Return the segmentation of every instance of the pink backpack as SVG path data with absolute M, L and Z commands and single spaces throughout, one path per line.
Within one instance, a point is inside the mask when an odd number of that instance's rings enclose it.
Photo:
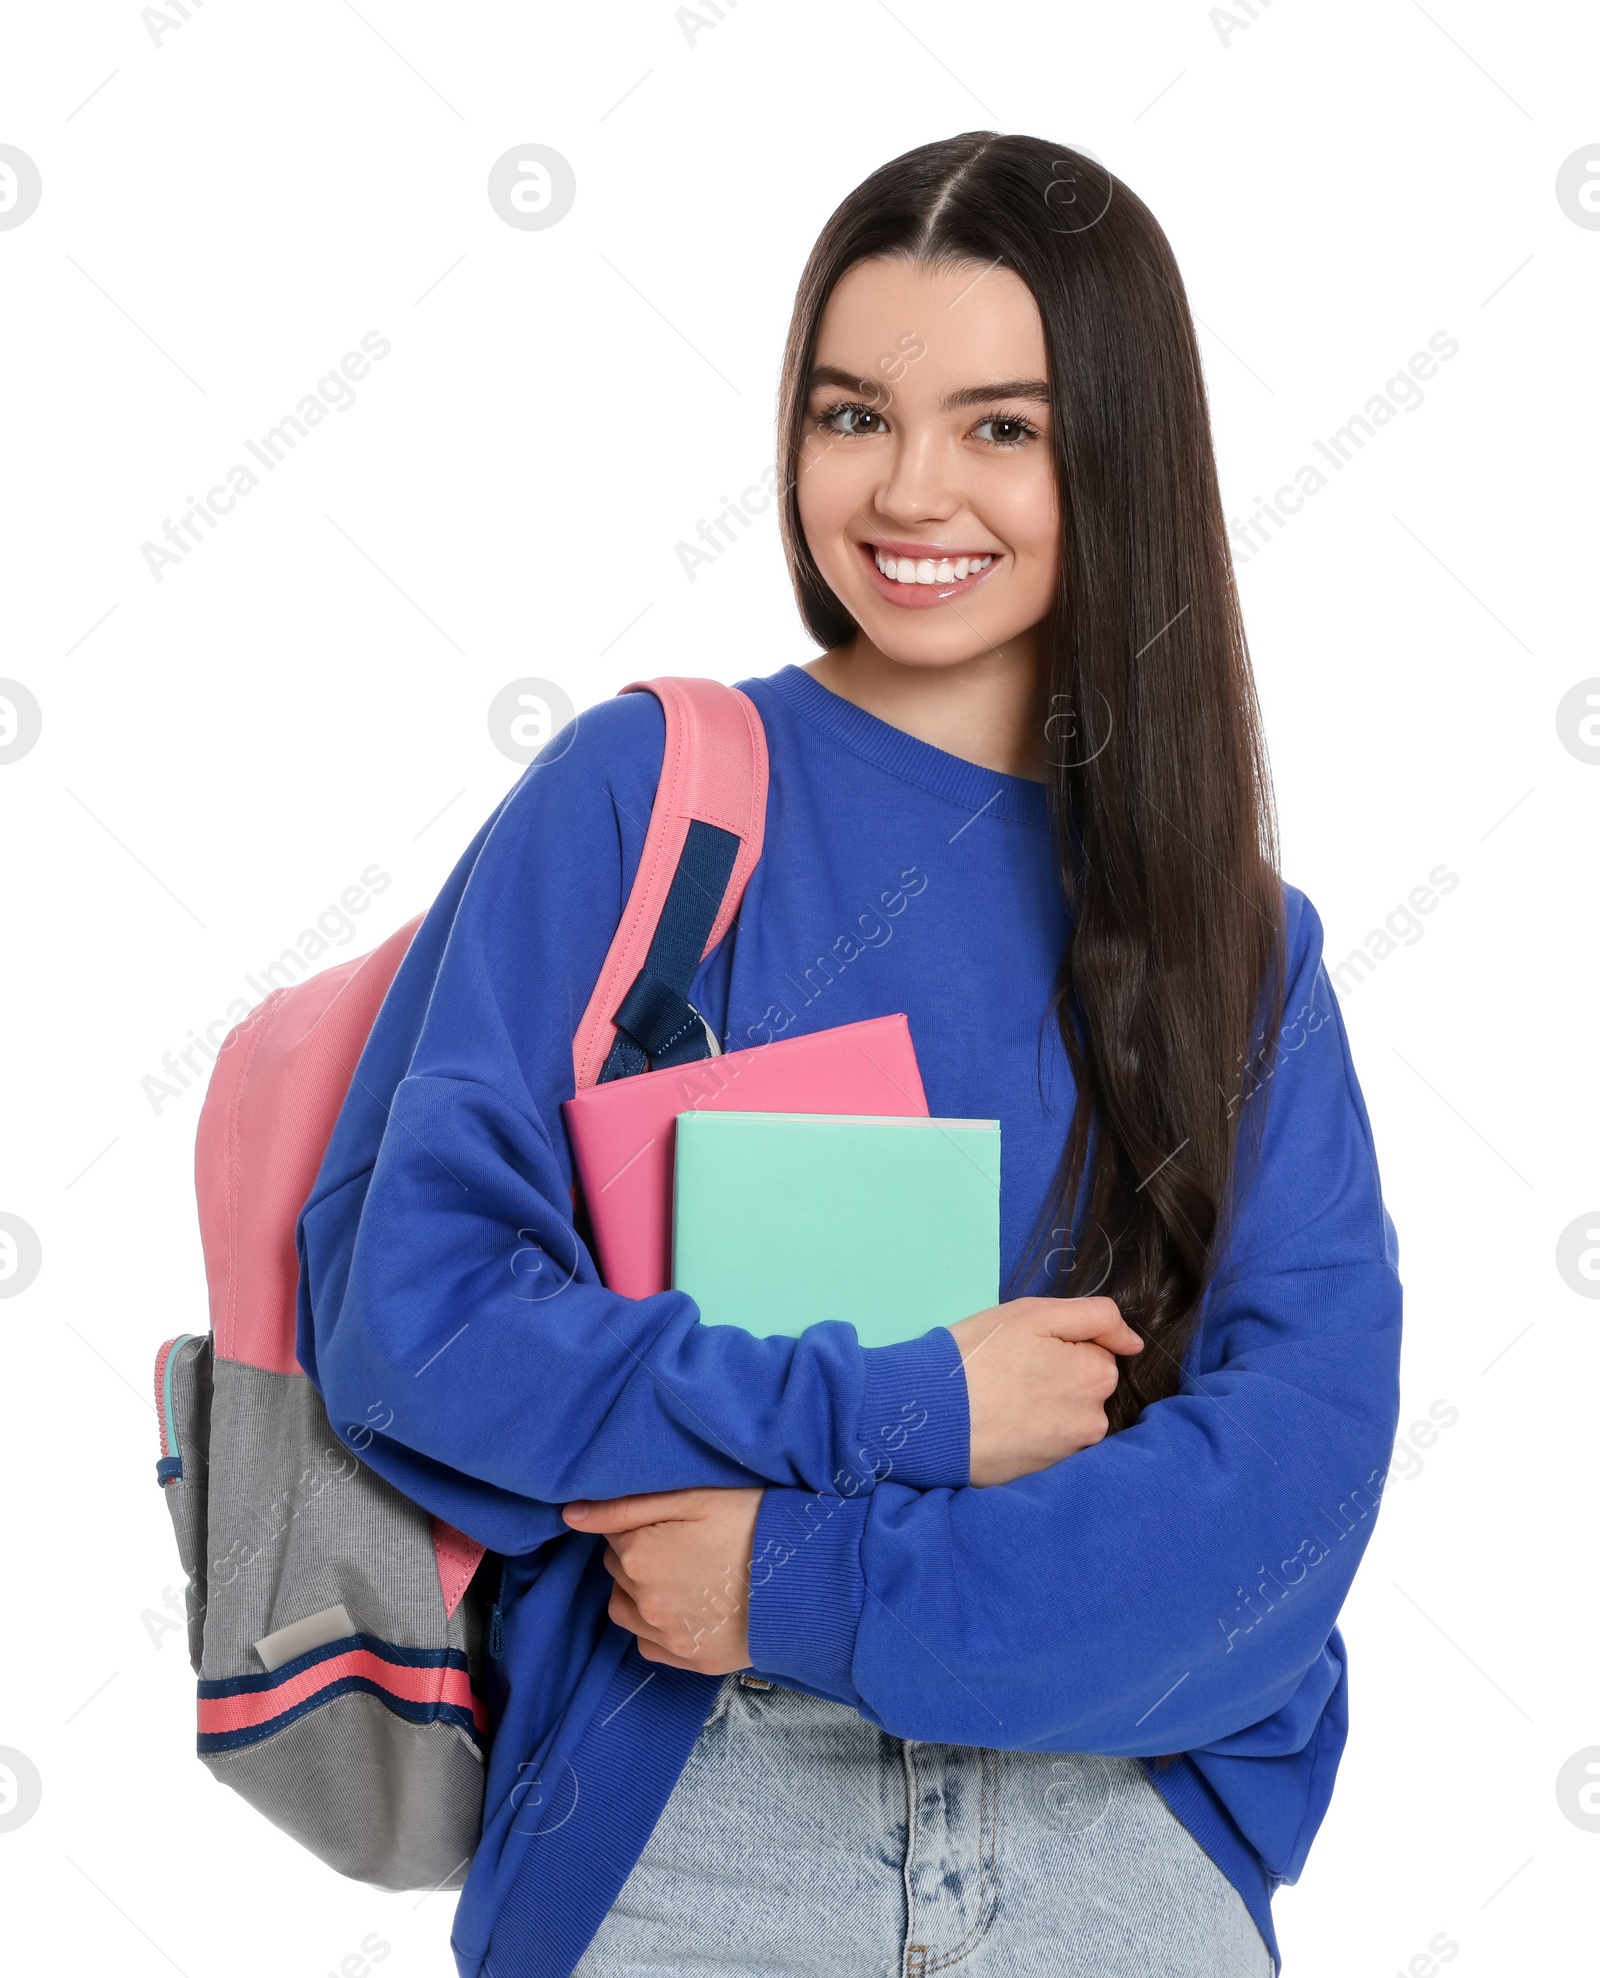
M 460 1886 L 480 1835 L 488 1719 L 476 1679 L 485 1605 L 474 1584 L 484 1548 L 426 1513 L 359 1461 L 338 1435 L 296 1358 L 297 1226 L 369 1031 L 422 916 L 366 956 L 269 995 L 224 1041 L 197 1125 L 196 1177 L 212 1332 L 167 1340 L 154 1367 L 163 1485 L 187 1579 L 188 1643 L 198 1682 L 198 1752 L 212 1773 L 339 1872 L 392 1890 Z M 637 876 L 573 1045 L 574 1089 L 646 1067 L 621 1006 L 660 991 L 644 964 L 695 823 L 738 840 L 701 960 L 727 932 L 762 847 L 767 787 L 766 743 L 757 710 L 744 694 L 709 680 L 661 678 L 621 689 L 655 693 L 666 715 L 664 760 Z

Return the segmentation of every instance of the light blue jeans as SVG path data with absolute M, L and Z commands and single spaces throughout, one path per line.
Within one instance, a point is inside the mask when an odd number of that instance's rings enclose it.
M 729 1676 L 647 1846 L 573 1978 L 917 1978 L 955 1970 L 967 1978 L 1273 1978 L 1271 1957 L 1239 1894 L 1171 1812 L 1134 1759 L 998 1751 L 900 1740 L 884 1733 L 845 1706 Z

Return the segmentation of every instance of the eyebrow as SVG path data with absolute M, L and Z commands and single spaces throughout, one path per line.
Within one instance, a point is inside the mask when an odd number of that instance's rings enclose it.
M 1000 399 L 1019 399 L 1048 404 L 1051 398 L 1049 385 L 1045 380 L 1021 378 L 1001 381 L 963 389 L 946 395 L 940 409 L 949 410 L 966 408 Z M 821 365 L 813 370 L 808 387 L 808 395 L 820 387 L 829 385 L 853 391 L 877 391 L 882 388 L 872 379 L 856 376 L 837 366 Z

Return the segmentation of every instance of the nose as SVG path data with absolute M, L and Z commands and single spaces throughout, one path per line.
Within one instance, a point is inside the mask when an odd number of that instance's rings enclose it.
M 950 454 L 937 431 L 903 427 L 896 435 L 896 442 L 887 465 L 887 476 L 877 495 L 876 506 L 886 520 L 909 526 L 948 519 L 962 507 L 962 497 L 953 482 Z

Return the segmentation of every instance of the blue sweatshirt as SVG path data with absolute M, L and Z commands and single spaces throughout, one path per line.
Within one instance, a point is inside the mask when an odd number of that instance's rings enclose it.
M 1288 997 L 1275 1071 L 1249 1105 L 1265 1107 L 1263 1142 L 1178 1395 L 1148 1407 L 1136 1425 L 1042 1472 L 996 1488 L 969 1487 L 967 1389 L 950 1331 L 865 1350 L 845 1322 L 819 1322 L 797 1339 L 702 1325 L 686 1293 L 633 1300 L 607 1291 L 573 1224 L 571 1159 L 558 1106 L 574 1089 L 570 1047 L 637 868 L 665 743 L 660 704 L 639 692 L 590 708 L 550 743 L 478 833 L 424 921 L 379 1015 L 302 1219 L 299 1356 L 341 1430 L 393 1416 L 363 1457 L 412 1499 L 505 1557 L 503 1650 L 487 1667 L 492 1726 L 483 1838 L 458 1905 L 453 1944 L 463 1977 L 566 1978 L 641 1853 L 711 1705 L 719 1679 L 653 1666 L 608 1618 L 602 1541 L 562 1524 L 564 1502 L 703 1485 L 766 1486 L 756 1532 L 749 1621 L 755 1671 L 842 1702 L 895 1736 L 991 1747 L 1137 1756 L 1176 1815 L 1237 1887 L 1276 1956 L 1269 1895 L 1299 1873 L 1327 1805 L 1346 1734 L 1346 1659 L 1335 1621 L 1372 1528 L 1397 1422 L 1401 1291 L 1369 1124 L 1308 900 L 1287 887 Z M 1002 1121 L 1002 1279 L 1008 1296 L 1047 1290 L 1060 1255 L 1009 1281 L 1056 1173 L 1075 1088 L 1047 1005 L 1069 928 L 1041 784 L 984 769 L 894 729 L 792 666 L 741 684 L 761 712 L 772 762 L 765 845 L 734 928 L 701 966 L 690 993 L 728 1049 L 905 1011 L 933 1113 Z

